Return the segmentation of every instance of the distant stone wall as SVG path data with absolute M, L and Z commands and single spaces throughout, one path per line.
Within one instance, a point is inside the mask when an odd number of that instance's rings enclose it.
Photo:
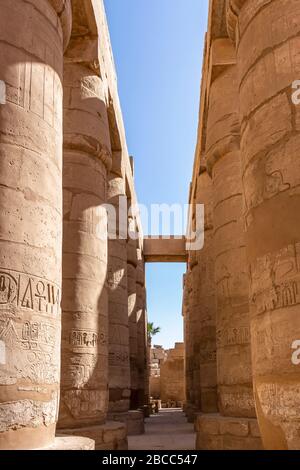
M 184 343 L 176 343 L 174 349 L 169 349 L 166 360 L 161 365 L 161 400 L 166 403 L 170 402 L 183 403 L 185 400 L 185 389 L 184 366 Z
M 161 399 L 161 367 L 167 356 L 167 351 L 163 347 L 158 345 L 154 345 L 150 351 L 150 397 L 157 399 Z

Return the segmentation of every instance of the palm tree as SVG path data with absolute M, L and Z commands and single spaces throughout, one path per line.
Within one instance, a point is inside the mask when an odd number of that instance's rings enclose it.
M 153 322 L 147 324 L 147 328 L 148 338 L 151 343 L 153 336 L 157 335 L 161 330 L 161 328 L 159 327 L 155 327 Z

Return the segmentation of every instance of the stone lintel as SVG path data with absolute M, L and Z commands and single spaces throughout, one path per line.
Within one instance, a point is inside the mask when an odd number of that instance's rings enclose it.
M 226 66 L 236 64 L 236 51 L 234 46 L 231 40 L 227 38 L 219 38 L 212 41 L 211 47 L 211 67 L 222 66 Z
M 232 65 L 236 64 L 236 51 L 233 44 L 231 40 L 227 38 L 219 38 L 213 40 L 211 44 L 210 51 L 209 63 L 208 76 L 209 77 L 207 87 L 207 96 L 209 101 L 209 94 L 211 85 L 222 72 L 228 67 Z
M 187 262 L 186 240 L 185 237 L 180 238 L 170 237 L 145 237 L 144 240 L 144 254 L 145 262 L 152 263 L 156 262 L 157 263 L 184 262 Z

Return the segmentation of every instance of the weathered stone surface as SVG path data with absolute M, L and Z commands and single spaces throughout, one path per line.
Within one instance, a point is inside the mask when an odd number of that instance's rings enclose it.
M 137 358 L 138 353 L 137 334 L 137 310 L 136 271 L 137 262 L 136 255 L 130 256 L 132 250 L 131 245 L 136 242 L 130 240 L 127 245 L 128 260 L 135 260 L 135 265 L 128 263 L 127 266 L 127 282 L 128 304 L 129 332 L 130 358 L 131 401 L 131 408 L 135 409 L 139 406 L 138 393 L 138 381 Z M 136 247 L 135 252 L 136 254 Z
M 159 345 L 155 345 L 151 348 L 150 355 L 150 398 L 157 400 L 161 398 L 161 389 L 160 372 L 161 366 L 166 359 L 167 355 L 167 351 L 163 347 Z
M 194 320 L 195 324 L 194 328 L 198 330 L 198 342 L 194 347 L 194 358 L 198 353 L 198 360 L 196 363 L 195 374 L 199 374 L 199 384 L 194 381 L 194 387 L 198 392 L 197 408 L 204 413 L 212 413 L 217 411 L 217 377 L 216 354 L 216 293 L 214 271 L 213 219 L 213 187 L 211 179 L 208 174 L 204 165 L 197 179 L 196 204 L 203 204 L 205 209 L 204 232 L 204 238 L 205 240 L 203 249 L 196 253 L 197 264 L 196 271 L 196 278 L 194 281 L 194 287 L 197 293 L 196 300 Z
M 221 414 L 245 417 L 250 424 L 248 437 L 234 434 L 247 433 L 242 419 L 217 442 L 223 448 L 253 448 L 259 437 L 257 422 L 248 420 L 254 413 L 251 378 L 250 341 L 251 349 L 255 406 L 264 446 L 268 449 L 299 449 L 299 376 L 296 362 L 292 360 L 294 342 L 299 340 L 300 324 L 297 316 L 299 273 L 299 224 L 296 215 L 299 210 L 299 180 L 300 170 L 297 157 L 299 150 L 299 111 L 294 92 L 299 70 L 300 6 L 296 0 L 229 0 L 211 2 L 209 24 L 204 61 L 201 95 L 199 131 L 190 200 L 194 202 L 204 147 L 207 152 L 207 167 L 214 181 L 214 223 L 216 254 L 215 270 L 218 287 L 217 343 L 218 376 Z M 197 445 L 202 448 L 214 448 L 214 441 L 209 433 L 202 434 Z M 230 55 L 225 45 L 228 35 L 237 54 Z
M 240 153 L 237 149 L 239 145 L 238 129 L 237 86 L 236 66 L 231 66 L 212 83 L 210 90 L 210 102 L 208 118 L 207 143 L 207 152 L 208 164 L 211 169 L 213 182 L 214 218 L 215 276 L 217 287 L 217 351 L 219 402 L 221 414 L 228 416 L 255 417 L 254 402 L 252 388 L 249 303 L 248 296 L 249 286 L 246 256 L 244 227 L 242 218 L 243 210 L 243 202 Z M 228 146 L 224 144 L 230 132 L 233 140 Z
M 127 436 L 131 436 L 143 434 L 145 430 L 144 425 L 144 415 L 143 411 L 135 410 L 130 410 L 125 413 L 110 413 L 108 416 L 109 421 L 118 421 L 126 424 L 127 430 Z
M 188 268 L 186 273 L 184 276 L 183 306 L 182 311 L 184 319 L 184 341 L 185 347 L 184 352 L 185 356 L 184 359 L 185 381 L 186 409 L 187 410 L 192 403 L 193 377 L 192 358 L 192 350 L 193 344 L 191 340 L 191 324 L 190 320 L 191 310 L 192 286 L 192 280 L 190 268 L 188 263 Z
M 250 277 L 251 332 L 255 398 L 259 424 L 264 444 L 267 449 L 298 449 L 300 444 L 299 435 L 299 374 L 297 366 L 292 363 L 292 343 L 300 338 L 300 323 L 298 313 L 299 255 L 299 219 L 295 214 L 299 213 L 300 201 L 298 191 L 300 174 L 297 162 L 299 135 L 295 117 L 297 109 L 292 100 L 292 82 L 298 79 L 299 65 L 298 53 L 300 36 L 299 2 L 280 0 L 266 2 L 253 8 L 252 1 L 246 1 L 238 16 L 238 26 L 242 33 L 241 37 L 237 38 L 242 136 L 241 140 L 246 212 L 247 247 Z M 253 37 L 257 45 L 253 49 Z
M 128 446 L 127 439 L 127 432 L 125 423 L 111 422 L 107 422 L 100 426 L 83 427 L 79 429 L 65 429 L 62 435 L 80 436 L 84 436 L 89 439 L 95 442 L 95 450 L 127 450 Z
M 20 0 L 1 1 L 0 30 L 0 80 L 6 84 L 6 104 L 0 108 L 1 158 L 0 180 L 1 184 L 0 221 L 1 232 L 0 249 L 0 279 L 1 289 L 0 340 L 5 357 L 0 364 L 0 449 L 31 449 L 51 445 L 54 439 L 59 393 L 60 343 L 61 247 L 62 217 L 62 95 L 63 53 L 63 26 L 51 3 Z M 68 13 L 66 19 L 71 25 L 72 18 Z
M 138 239 L 127 243 L 127 208 L 122 206 L 117 216 L 119 240 L 108 243 L 108 222 L 106 202 L 117 205 L 118 196 L 129 197 L 132 204 L 137 204 L 133 178 L 133 165 L 128 153 L 104 8 L 103 0 L 0 0 L 0 85 L 6 96 L 1 96 L 0 119 L 1 186 L 0 219 L 1 232 L 0 249 L 0 417 L 0 449 L 92 449 L 93 442 L 82 438 L 81 428 L 98 428 L 105 421 L 108 409 L 108 384 L 112 410 L 128 412 L 131 392 L 130 383 L 127 262 L 136 269 L 138 249 L 140 271 L 133 274 L 129 296 L 139 291 L 137 301 L 131 302 L 135 360 L 132 383 L 141 404 L 148 400 L 148 349 L 146 331 L 147 318 L 142 235 L 139 215 L 133 216 Z M 112 424 L 102 429 L 98 447 L 105 449 L 127 449 L 126 426 Z M 78 437 L 53 440 L 59 410 L 59 429 L 72 428 Z M 142 427 L 139 413 L 132 418 L 132 428 Z M 110 372 L 108 368 L 108 354 L 110 358 Z M 61 322 L 61 304 L 64 318 Z
M 109 154 L 108 122 L 101 79 L 84 65 L 74 64 L 65 64 L 64 77 L 64 89 L 73 98 L 64 105 L 65 122 L 64 133 L 64 164 L 63 187 L 66 198 L 64 209 L 63 261 L 62 334 L 62 371 L 59 428 L 76 427 L 103 423 L 106 417 L 108 396 L 107 392 L 108 372 L 108 300 L 106 287 L 107 265 L 107 240 L 105 236 L 107 223 L 107 214 L 102 204 L 106 202 L 106 189 L 107 169 L 100 153 Z M 94 189 L 87 183 L 93 171 Z M 83 177 L 80 182 L 76 176 L 79 172 Z M 69 239 L 74 237 L 74 242 L 69 243 Z M 81 126 L 83 121 L 87 126 Z
M 262 450 L 262 443 L 259 434 L 254 435 L 251 431 L 257 423 L 256 419 L 229 418 L 220 416 L 219 414 L 197 414 L 195 425 L 197 434 L 196 449 L 201 450 Z
M 161 401 L 167 403 L 173 402 L 177 405 L 185 401 L 185 391 L 184 368 L 184 343 L 176 343 L 174 348 L 169 350 L 166 360 L 161 364 Z
M 108 269 L 107 280 L 109 300 L 108 308 L 109 322 L 109 412 L 125 412 L 129 410 L 130 404 L 130 368 L 129 345 L 128 293 L 127 292 L 127 246 L 126 239 L 117 239 L 108 240 Z M 108 190 L 108 203 L 112 204 L 118 214 L 120 208 L 120 198 L 126 197 L 125 188 L 125 179 L 116 173 L 111 172 L 109 177 Z M 116 236 L 120 236 L 120 227 L 118 226 Z
M 148 370 L 147 357 L 147 317 L 146 298 L 145 279 L 144 262 L 141 248 L 138 248 L 137 255 L 138 262 L 137 266 L 136 291 L 137 295 L 136 300 L 136 310 L 137 332 L 137 361 L 138 383 L 138 405 L 140 406 L 147 405 L 146 396 L 149 396 L 149 391 L 147 391 L 147 376 L 149 372 Z
M 56 436 L 53 444 L 46 448 L 40 449 L 36 449 L 36 450 L 59 451 L 91 451 L 95 450 L 95 441 L 91 439 L 85 437 L 75 436 Z

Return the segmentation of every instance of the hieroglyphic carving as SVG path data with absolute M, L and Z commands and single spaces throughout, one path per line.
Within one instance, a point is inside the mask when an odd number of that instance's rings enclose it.
M 81 390 L 73 390 L 63 391 L 62 398 L 65 404 L 74 418 L 79 418 L 83 416 L 86 418 L 88 417 L 93 418 L 103 414 L 105 409 L 107 398 L 106 391 L 96 390 L 92 390 L 85 389 Z
M 230 288 L 230 282 L 231 276 L 226 266 L 224 266 L 224 264 L 220 270 L 221 271 L 218 277 L 218 279 L 216 279 L 217 288 L 218 306 L 220 307 L 225 305 L 229 305 L 231 303 Z
M 252 411 L 254 408 L 254 400 L 252 390 L 244 390 L 241 392 L 230 393 L 232 392 L 224 390 L 220 396 L 222 403 L 223 408 L 226 410 L 231 409 L 248 411 Z
M 23 428 L 29 426 L 35 428 L 42 426 L 49 426 L 55 423 L 58 405 L 58 396 L 54 392 L 51 401 L 42 402 L 44 401 L 22 400 L 16 401 L 12 403 L 4 403 L 0 404 L 0 414 L 1 418 L 0 423 L 0 433 L 11 429 L 14 431 L 19 428 Z
M 108 286 L 111 290 L 115 290 L 122 286 L 122 281 L 123 283 L 126 281 L 125 274 L 125 268 L 117 269 L 116 270 L 114 266 L 109 266 L 108 268 L 107 281 Z
M 100 338 L 97 332 L 90 330 L 74 329 L 70 332 L 69 339 L 69 343 L 73 351 L 84 352 L 84 351 L 91 352 L 91 350 L 95 350 L 100 342 L 106 344 L 106 339 L 103 334 Z
M 222 347 L 234 345 L 249 344 L 250 342 L 250 330 L 249 326 L 244 326 L 242 327 L 223 329 L 217 331 L 217 346 Z
M 109 365 L 112 366 L 124 365 L 129 367 L 129 356 L 128 349 L 126 352 L 125 348 L 123 351 L 120 347 L 119 350 L 110 351 L 109 354 Z
M 0 368 L 0 384 L 7 383 L 7 378 L 10 377 L 10 382 L 14 383 L 19 379 L 26 379 L 33 383 L 39 383 L 42 381 L 46 383 L 58 382 L 59 369 L 56 356 L 58 353 L 57 346 L 59 338 L 57 329 L 54 324 L 32 321 L 15 321 L 11 318 L 7 319 L 4 318 L 0 320 L 0 340 L 5 344 L 6 356 L 5 367 Z
M 63 364 L 63 368 L 61 380 L 64 389 L 71 388 L 79 389 L 86 386 L 88 383 L 92 388 L 92 383 L 97 385 L 105 383 L 105 365 L 107 358 L 95 353 L 86 353 L 82 354 L 72 354 L 67 363 Z
M 247 182 L 245 185 L 245 200 L 247 212 L 247 217 L 249 211 L 261 204 L 266 200 L 270 199 L 277 195 L 290 189 L 292 185 L 285 178 L 284 170 L 279 166 L 286 167 L 285 149 L 282 148 L 282 157 L 278 162 L 278 154 L 273 155 L 272 153 L 262 159 L 255 160 L 247 170 L 245 174 Z
M 300 404 L 300 387 L 298 383 L 292 383 L 288 385 L 284 384 L 267 382 L 256 385 L 256 390 L 259 397 L 259 401 L 265 415 L 274 419 L 281 417 L 285 420 L 288 418 L 293 418 L 296 422 L 298 419 L 298 415 L 297 410 L 299 410 Z
M 46 314 L 58 314 L 60 311 L 60 292 L 59 287 L 47 280 L 38 278 L 29 274 L 22 273 L 14 271 L 8 271 L 0 268 L 0 308 L 5 307 L 11 310 L 18 308 L 31 310 Z
M 263 313 L 267 311 L 271 311 L 290 306 L 300 305 L 300 243 L 295 245 L 291 245 L 276 253 L 267 255 L 259 259 L 251 265 L 251 298 L 250 296 L 252 310 L 257 314 Z
M 0 308 L 2 312 L 0 320 L 0 339 L 5 347 L 5 364 L 1 364 L 0 371 L 0 384 L 15 383 L 21 378 L 34 384 L 45 383 L 57 383 L 59 379 L 59 363 L 58 358 L 59 352 L 58 348 L 60 332 L 58 325 L 60 309 L 60 293 L 58 287 L 54 284 L 31 275 L 17 272 L 0 269 Z
M 200 350 L 200 355 L 199 359 L 202 365 L 208 363 L 212 362 L 213 364 L 216 360 L 216 350 Z

